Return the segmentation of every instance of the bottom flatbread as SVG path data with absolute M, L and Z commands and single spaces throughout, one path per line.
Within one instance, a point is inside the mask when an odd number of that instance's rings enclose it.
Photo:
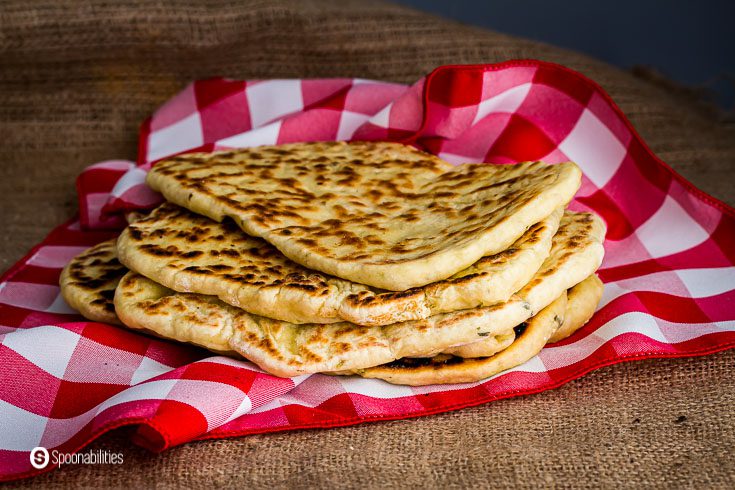
M 553 343 L 565 339 L 574 333 L 588 322 L 594 314 L 602 296 L 604 287 L 602 282 L 595 273 L 583 281 L 567 291 L 568 300 L 568 304 L 563 325 L 549 338 L 548 343 Z
M 348 372 L 341 372 L 338 374 L 356 374 L 362 377 L 382 379 L 390 383 L 415 386 L 471 382 L 481 380 L 521 364 L 536 355 L 543 347 L 549 338 L 562 323 L 567 301 L 566 292 L 535 316 L 517 327 L 519 334 L 516 339 L 509 347 L 490 357 L 476 358 L 464 358 L 447 354 L 440 354 L 432 358 L 403 358 L 380 366 Z
M 587 322 L 594 312 L 602 294 L 602 284 L 598 277 L 594 274 L 571 289 L 525 323 L 516 328 L 517 338 L 510 346 L 494 355 L 481 358 L 465 358 L 448 354 L 441 354 L 431 358 L 403 358 L 384 365 L 348 372 L 341 372 L 336 374 L 357 374 L 363 377 L 381 379 L 394 384 L 418 386 L 436 384 L 462 383 L 480 381 L 524 363 L 539 353 L 545 344 L 556 338 L 556 331 L 562 331 L 560 339 L 572 334 Z
M 121 324 L 115 312 L 113 301 L 115 290 L 120 280 L 127 272 L 127 268 L 117 261 L 114 246 L 114 241 L 105 241 L 87 250 L 70 261 L 62 271 L 59 281 L 62 296 L 67 303 L 87 319 L 106 323 Z

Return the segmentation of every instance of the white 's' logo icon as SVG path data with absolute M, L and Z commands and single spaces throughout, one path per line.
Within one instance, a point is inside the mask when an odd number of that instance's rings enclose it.
M 50 459 L 49 453 L 47 449 L 43 447 L 35 447 L 30 453 L 30 462 L 33 467 L 37 469 L 41 469 L 45 468 L 48 464 Z

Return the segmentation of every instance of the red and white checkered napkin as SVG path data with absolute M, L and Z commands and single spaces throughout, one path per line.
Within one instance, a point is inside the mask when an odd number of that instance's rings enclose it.
M 735 347 L 735 211 L 693 187 L 652 154 L 610 98 L 593 82 L 566 68 L 536 61 L 517 61 L 494 65 L 441 67 L 410 87 L 374 81 L 349 79 L 248 81 L 212 80 L 194 82 L 161 108 L 141 127 L 139 163 L 107 161 L 85 169 L 78 181 L 81 217 L 57 228 L 1 279 L 0 299 L 0 479 L 13 479 L 37 473 L 30 463 L 29 453 L 36 445 L 69 453 L 78 450 L 105 430 L 127 424 L 138 424 L 137 442 L 158 451 L 186 441 L 301 428 L 328 427 L 430 414 L 555 387 L 601 366 L 632 359 L 699 355 Z M 583 185 L 571 208 L 597 211 L 608 222 L 607 253 L 600 274 L 607 286 L 599 310 L 589 324 L 567 340 L 546 348 L 529 362 L 483 382 L 453 386 L 403 387 L 377 380 L 319 375 L 283 379 L 268 375 L 249 363 L 213 356 L 196 348 L 158 340 L 118 327 L 83 321 L 60 298 L 57 283 L 60 267 L 83 249 L 110 237 L 123 225 L 119 211 L 151 206 L 161 198 L 142 184 L 150 162 L 180 152 L 302 141 L 388 139 L 411 143 L 453 162 L 575 161 L 584 169 Z

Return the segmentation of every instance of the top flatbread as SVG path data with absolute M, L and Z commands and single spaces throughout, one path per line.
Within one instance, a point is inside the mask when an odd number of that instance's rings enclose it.
M 117 240 L 118 259 L 131 269 L 175 291 L 214 295 L 229 304 L 258 315 L 294 323 L 333 323 L 343 320 L 359 325 L 374 326 L 427 318 L 440 313 L 489 305 L 507 300 L 530 280 L 549 254 L 553 236 L 558 228 L 563 210 L 558 209 L 542 221 L 532 226 L 509 248 L 495 255 L 483 257 L 466 269 L 445 280 L 401 292 L 384 291 L 307 269 L 290 260 L 264 240 L 247 235 L 229 221 L 218 223 L 167 202 L 127 228 Z
M 436 157 L 403 145 L 391 143 L 337 143 L 307 143 L 259 147 L 226 152 L 185 154 L 158 162 L 148 174 L 147 183 L 170 201 L 218 221 L 230 216 L 247 234 L 264 238 L 295 262 L 332 275 L 382 289 L 401 291 L 445 279 L 473 264 L 482 257 L 504 251 L 530 227 L 567 203 L 580 185 L 581 171 L 571 162 L 551 166 L 538 162 L 509 165 L 489 165 L 467 164 L 455 167 Z

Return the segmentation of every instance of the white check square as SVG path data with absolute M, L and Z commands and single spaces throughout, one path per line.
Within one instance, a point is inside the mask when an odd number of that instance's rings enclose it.
M 252 127 L 256 128 L 281 117 L 303 109 L 303 99 L 300 80 L 273 80 L 258 83 L 246 88 L 246 95 L 249 106 Z
M 559 148 L 567 157 L 579 165 L 583 172 L 594 184 L 598 188 L 604 187 L 617 171 L 627 154 L 626 148 L 608 128 L 589 110 L 585 109 L 577 123 L 568 136 L 560 143 Z

